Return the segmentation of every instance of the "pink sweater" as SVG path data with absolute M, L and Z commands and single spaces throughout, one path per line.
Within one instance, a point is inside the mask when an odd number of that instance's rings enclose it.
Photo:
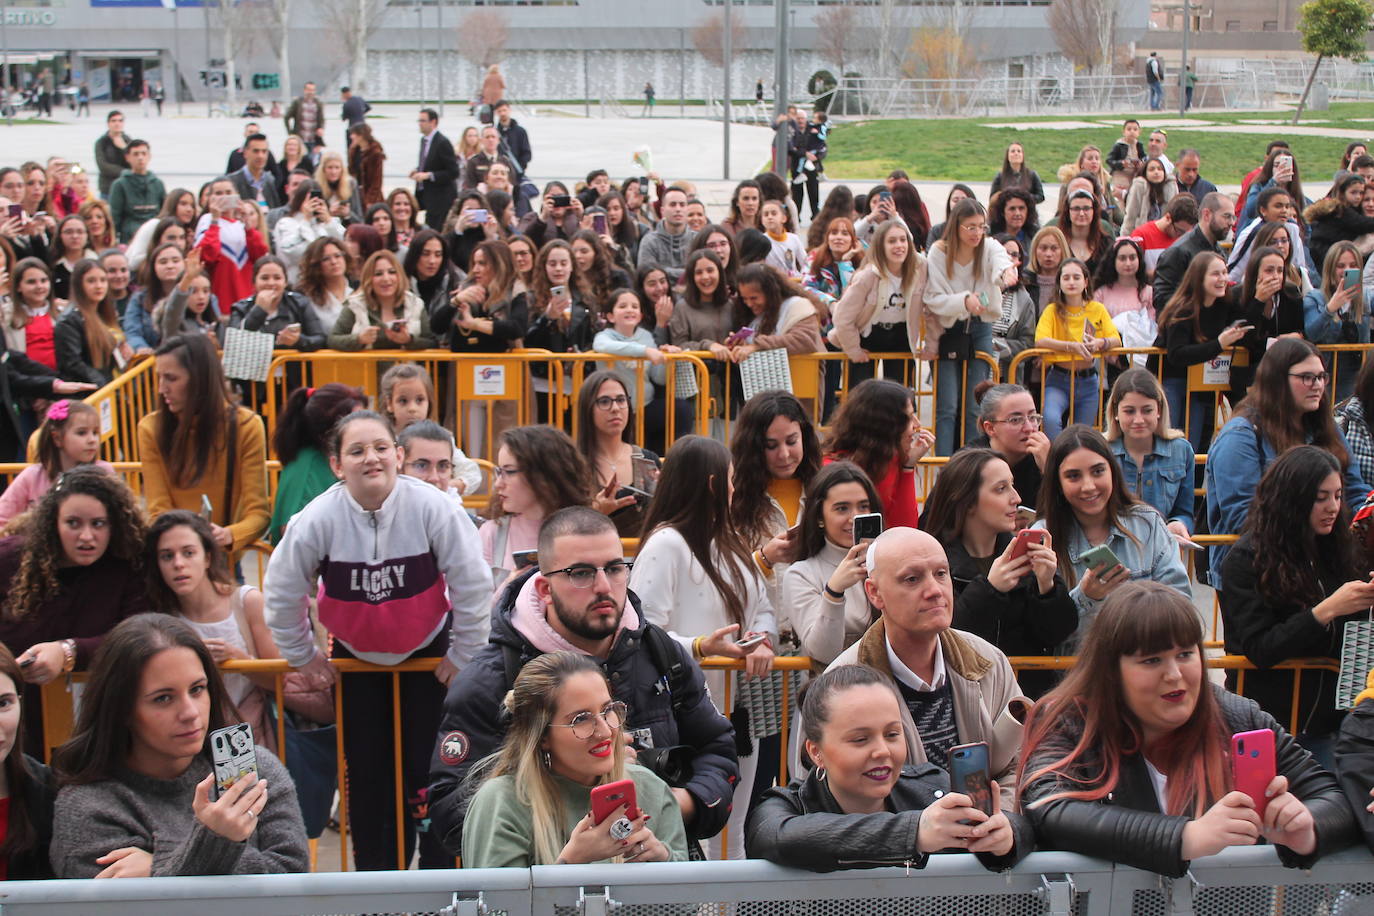
M 52 484 L 42 466 L 35 463 L 28 466 L 13 479 L 0 495 L 0 525 L 7 524 L 10 520 L 31 508 L 51 488 Z M 106 461 L 95 461 L 93 465 L 109 473 L 115 473 L 113 466 Z

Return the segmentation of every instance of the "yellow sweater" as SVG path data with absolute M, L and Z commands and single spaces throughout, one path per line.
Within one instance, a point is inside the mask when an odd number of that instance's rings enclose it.
M 144 493 L 150 519 L 174 508 L 200 512 L 202 494 L 208 496 L 214 509 L 214 523 L 230 528 L 233 534 L 232 560 L 266 531 L 270 520 L 270 507 L 267 492 L 265 429 L 261 417 L 241 406 L 237 410 L 238 434 L 231 506 L 224 506 L 228 449 L 222 446 L 212 458 L 200 480 L 186 488 L 176 487 L 170 479 L 163 457 L 158 450 L 156 434 L 158 411 L 144 416 L 137 427 Z

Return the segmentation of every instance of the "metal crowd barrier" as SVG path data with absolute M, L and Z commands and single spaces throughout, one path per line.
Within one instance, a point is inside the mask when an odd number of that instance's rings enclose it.
M 527 869 L 485 869 L 381 872 L 9 882 L 0 887 L 0 908 L 6 916 L 52 916 L 97 911 L 108 916 L 179 916 L 189 911 L 211 916 L 295 916 L 299 914 L 424 913 L 440 916 L 605 916 L 668 916 L 672 914 L 764 916 L 868 916 L 875 913 L 917 913 L 934 916 L 992 913 L 1008 916 L 1165 916 L 1237 916 L 1245 914 L 1353 916 L 1368 913 L 1374 902 L 1370 852 L 1360 847 L 1328 855 L 1309 870 L 1283 869 L 1272 846 L 1230 847 L 1219 855 L 1195 860 L 1188 875 L 1175 879 L 1067 852 L 1035 851 L 1005 873 L 990 873 L 972 854 L 934 854 L 921 870 L 897 867 L 817 873 L 756 861 L 537 866 Z
M 56 679 L 43 687 L 43 760 L 51 760 L 51 750 L 69 737 L 73 723 L 72 684 L 85 681 L 86 673 L 78 672 Z M 394 773 L 401 774 L 402 717 L 399 676 L 403 673 L 434 671 L 438 658 L 415 658 L 390 666 L 378 666 L 352 659 L 335 659 L 330 662 L 340 674 L 379 673 L 391 675 L 393 761 Z M 287 757 L 284 712 L 283 676 L 292 669 L 283 659 L 231 660 L 219 665 L 223 672 L 274 674 L 273 702 L 277 712 L 277 744 L 282 760 Z M 1294 671 L 1293 707 L 1288 727 L 1295 734 L 1303 670 L 1337 670 L 1333 659 L 1290 659 L 1274 667 Z M 346 785 L 342 707 L 346 683 L 342 677 L 335 682 L 335 740 L 338 763 L 337 786 Z M 410 822 L 399 775 L 395 785 L 384 788 L 394 795 L 397 830 L 398 869 L 404 869 L 404 834 Z M 1070 656 L 1010 657 L 1014 670 L 1066 670 L 1076 661 Z M 340 838 L 340 871 L 348 870 L 348 837 L 350 828 L 346 794 L 341 792 L 338 821 Z M 1244 656 L 1227 656 L 1207 658 L 1208 668 L 1240 670 L 1242 691 L 1244 671 L 1256 669 Z M 773 671 L 812 671 L 811 658 L 780 656 L 774 659 Z M 700 663 L 704 670 L 743 670 L 743 660 L 711 656 Z M 789 678 L 783 677 L 779 706 L 785 711 L 791 707 Z M 780 714 L 782 747 L 787 747 L 791 716 Z M 779 766 L 778 782 L 785 785 L 790 777 L 787 764 L 788 754 L 784 753 Z M 733 679 L 727 677 L 723 706 L 731 709 Z

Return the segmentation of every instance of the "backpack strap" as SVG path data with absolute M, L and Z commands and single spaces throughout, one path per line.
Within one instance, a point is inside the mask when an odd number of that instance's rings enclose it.
M 660 685 L 665 686 L 669 692 L 672 709 L 675 719 L 680 715 L 685 704 L 685 690 L 688 674 L 687 668 L 677 651 L 673 640 L 662 628 L 646 621 L 644 627 L 644 641 L 648 648 L 655 667 L 661 675 Z

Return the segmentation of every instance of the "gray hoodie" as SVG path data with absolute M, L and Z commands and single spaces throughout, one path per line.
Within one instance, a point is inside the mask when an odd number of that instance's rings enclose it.
M 683 272 L 683 264 L 688 253 L 692 234 L 685 225 L 681 232 L 675 235 L 668 232 L 665 223 L 660 222 L 656 228 L 644 235 L 639 246 L 637 260 L 637 267 L 655 266 L 663 269 L 674 283 L 680 278 Z

